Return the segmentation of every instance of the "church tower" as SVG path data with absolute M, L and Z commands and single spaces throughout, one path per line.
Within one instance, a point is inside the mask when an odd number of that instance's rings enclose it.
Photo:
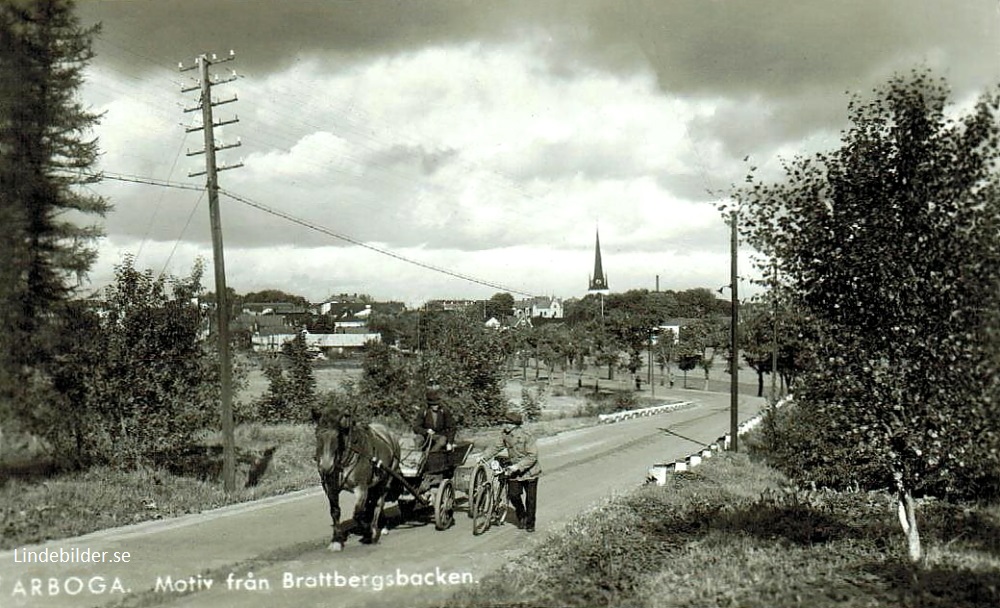
M 595 262 L 593 275 L 590 277 L 588 291 L 591 293 L 609 293 L 607 277 L 603 270 L 599 237 L 599 230 L 596 234 L 595 255 Z

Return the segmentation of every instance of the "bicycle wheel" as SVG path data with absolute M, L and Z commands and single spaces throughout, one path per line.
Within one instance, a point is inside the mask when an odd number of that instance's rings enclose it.
M 488 472 L 484 464 L 480 464 L 473 470 L 469 502 L 469 509 L 473 522 L 473 535 L 480 535 L 489 529 L 493 515 L 493 494 Z

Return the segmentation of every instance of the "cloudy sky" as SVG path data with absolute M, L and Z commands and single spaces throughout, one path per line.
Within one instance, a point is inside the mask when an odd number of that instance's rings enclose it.
M 236 69 L 239 79 L 213 89 L 218 100 L 238 94 L 239 101 L 215 108 L 217 122 L 238 116 L 240 122 L 215 130 L 219 143 L 243 142 L 241 147 L 219 152 L 219 163 L 245 165 L 220 174 L 220 186 L 245 201 L 221 197 L 228 284 L 240 293 L 274 287 L 319 301 L 333 293 L 359 293 L 416 304 L 432 298 L 487 298 L 496 292 L 581 297 L 593 267 L 594 231 L 598 229 L 611 290 L 660 289 L 717 288 L 729 282 L 729 233 L 716 207 L 752 165 L 774 176 L 781 158 L 837 146 L 850 94 L 865 96 L 894 73 L 926 65 L 950 82 L 956 103 L 966 104 L 985 87 L 1000 80 L 1000 14 L 996 0 L 774 0 L 714 1 L 632 0 L 79 0 L 82 24 L 104 23 L 82 95 L 92 109 L 106 113 L 98 130 L 104 172 L 197 186 L 205 180 L 187 175 L 203 168 L 201 132 L 186 133 L 185 127 L 199 124 L 196 93 L 180 93 L 196 72 L 178 72 L 201 53 L 237 56 L 212 68 L 223 78 Z M 212 260 L 207 201 L 203 192 L 110 180 L 93 187 L 113 203 L 91 287 L 105 285 L 123 255 L 134 254 L 140 267 L 177 275 L 187 273 L 196 257 Z

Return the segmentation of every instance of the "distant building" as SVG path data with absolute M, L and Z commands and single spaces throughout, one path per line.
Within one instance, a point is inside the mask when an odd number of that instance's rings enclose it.
M 343 327 L 354 326 L 364 326 L 373 313 L 388 314 L 399 314 L 406 311 L 406 305 L 401 302 L 378 302 L 374 303 L 354 302 L 326 302 L 317 306 L 318 313 L 335 321 L 339 325 L 344 323 Z
M 312 333 L 303 331 L 307 348 L 319 351 L 325 355 L 341 355 L 362 350 L 368 342 L 381 342 L 381 334 L 377 333 Z M 284 344 L 294 339 L 298 334 L 294 331 L 288 331 L 287 327 L 284 331 L 267 330 L 255 332 L 251 339 L 253 350 L 257 352 L 268 353 L 280 353 Z
M 596 233 L 595 252 L 595 259 L 593 275 L 589 278 L 588 291 L 592 293 L 598 293 L 605 294 L 609 292 L 608 280 L 603 268 L 600 246 L 599 231 Z
M 515 303 L 515 315 L 521 317 L 525 317 L 529 319 L 539 318 L 552 319 L 562 319 L 564 310 L 561 299 L 554 297 L 538 296 L 540 297 L 529 298 Z
M 679 343 L 682 329 L 696 321 L 695 319 L 679 318 L 675 318 L 673 319 L 669 319 L 657 327 L 656 337 L 654 335 L 654 342 L 658 342 L 659 338 L 665 335 L 667 331 L 673 331 L 674 343 Z
M 478 304 L 477 300 L 468 300 L 457 299 L 453 300 L 431 300 L 426 303 L 426 308 L 429 310 L 454 311 L 461 311 Z
M 242 303 L 242 312 L 253 315 L 285 315 L 296 314 L 300 315 L 309 312 L 306 308 L 289 302 L 265 302 L 261 303 Z
M 336 309 L 341 312 L 344 308 L 359 310 L 363 308 L 365 304 L 369 302 L 368 297 L 357 294 L 345 294 L 341 294 L 331 295 L 319 303 L 313 306 L 317 314 L 326 315 L 330 314 L 332 310 Z

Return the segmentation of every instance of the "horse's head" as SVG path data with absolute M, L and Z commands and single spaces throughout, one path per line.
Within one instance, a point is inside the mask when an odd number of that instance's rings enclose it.
M 341 440 L 340 435 L 337 429 L 325 428 L 317 429 L 316 436 L 316 448 L 315 459 L 319 474 L 324 477 L 332 473 L 336 465 L 338 455 L 341 450 Z
M 339 461 L 344 459 L 354 422 L 350 413 L 338 412 L 327 412 L 317 418 L 316 441 L 316 449 L 315 458 L 320 476 L 326 476 L 333 472 Z

